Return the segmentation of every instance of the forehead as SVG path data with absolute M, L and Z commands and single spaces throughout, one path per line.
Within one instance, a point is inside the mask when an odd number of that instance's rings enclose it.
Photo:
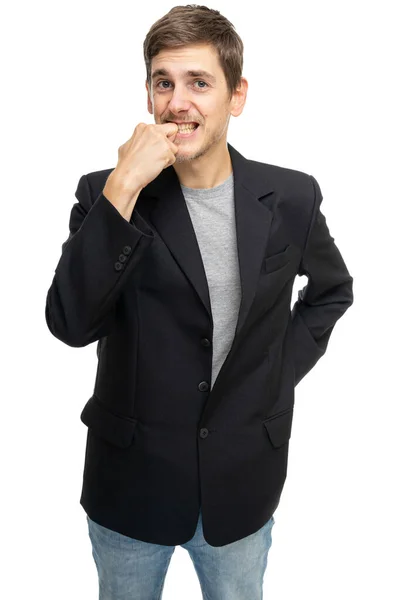
M 164 69 L 176 77 L 184 76 L 187 70 L 206 70 L 217 78 L 224 74 L 219 64 L 218 56 L 215 48 L 209 44 L 202 44 L 200 45 L 190 45 L 183 47 L 172 49 L 162 49 L 152 60 L 152 75 L 156 69 Z

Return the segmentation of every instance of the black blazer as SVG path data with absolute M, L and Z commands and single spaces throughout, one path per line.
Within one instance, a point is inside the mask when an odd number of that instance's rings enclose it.
M 352 279 L 321 212 L 322 192 L 313 175 L 248 159 L 228 144 L 234 175 L 235 210 L 242 299 L 233 344 L 211 391 L 213 323 L 208 288 L 199 247 L 174 166 L 167 167 L 141 191 L 129 223 L 101 192 L 113 168 L 81 176 L 69 222 L 70 234 L 64 244 L 46 300 L 45 318 L 52 335 L 71 347 L 82 347 L 97 341 L 98 366 L 93 393 L 83 408 L 80 419 L 88 426 L 81 504 L 90 518 L 106 527 L 139 540 L 164 545 L 180 545 L 193 538 L 201 505 L 205 540 L 212 546 L 222 546 L 248 536 L 262 527 L 277 508 L 286 477 L 288 453 L 294 406 L 294 388 L 325 352 L 334 325 L 353 302 Z M 309 279 L 291 310 L 292 286 L 297 273 Z

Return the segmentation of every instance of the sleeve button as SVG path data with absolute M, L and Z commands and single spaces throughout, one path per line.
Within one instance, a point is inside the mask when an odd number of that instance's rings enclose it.
M 128 255 L 130 254 L 132 250 L 131 246 L 128 245 L 124 246 L 124 247 L 122 251 L 124 255 Z

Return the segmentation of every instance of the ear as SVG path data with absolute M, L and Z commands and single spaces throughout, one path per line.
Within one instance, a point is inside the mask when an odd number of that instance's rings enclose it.
M 246 100 L 248 88 L 248 80 L 241 76 L 241 83 L 240 85 L 233 94 L 232 98 L 230 102 L 231 108 L 230 113 L 234 116 L 239 116 L 243 111 Z
M 147 104 L 148 112 L 151 114 L 153 114 L 153 107 L 151 98 L 150 91 L 147 80 L 145 81 L 145 85 L 147 93 Z

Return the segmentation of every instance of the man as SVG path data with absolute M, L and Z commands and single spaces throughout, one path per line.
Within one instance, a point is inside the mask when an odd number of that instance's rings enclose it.
M 83 347 L 97 340 L 98 368 L 93 394 L 80 415 L 88 430 L 81 504 L 85 510 L 99 579 L 100 600 L 131 598 L 147 600 L 161 597 L 166 573 L 176 544 L 189 550 L 204 594 L 207 599 L 252 600 L 260 598 L 274 518 L 285 480 L 296 385 L 324 354 L 334 325 L 353 302 L 352 280 L 320 209 L 322 194 L 316 179 L 306 173 L 246 159 L 226 141 L 230 117 L 242 114 L 249 82 L 241 75 L 243 46 L 232 25 L 217 11 L 192 5 L 175 8 L 153 25 L 144 42 L 148 110 L 156 124 L 138 123 L 131 138 L 119 148 L 117 167 L 81 176 L 70 218 L 70 234 L 64 245 L 46 301 L 46 322 L 53 335 L 70 346 Z M 309 280 L 290 309 L 295 275 L 307 275 Z

